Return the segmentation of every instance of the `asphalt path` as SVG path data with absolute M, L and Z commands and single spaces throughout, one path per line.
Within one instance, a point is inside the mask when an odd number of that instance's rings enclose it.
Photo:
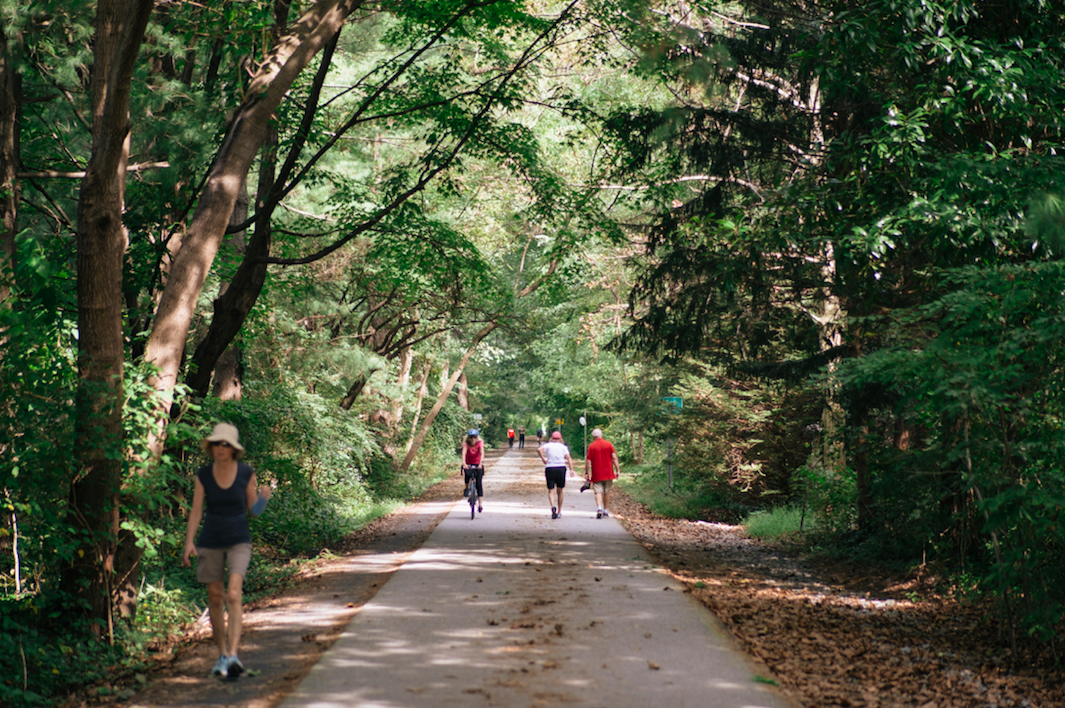
M 471 521 L 469 506 L 461 497 L 429 537 L 384 584 L 281 706 L 288 708 L 492 706 L 554 706 L 750 708 L 783 708 L 796 705 L 767 683 L 764 669 L 759 669 L 737 650 L 713 616 L 658 567 L 614 518 L 596 519 L 593 493 L 579 493 L 580 477 L 568 479 L 561 519 L 552 520 L 534 440 L 523 450 L 514 448 L 488 466 L 485 478 L 485 511 Z

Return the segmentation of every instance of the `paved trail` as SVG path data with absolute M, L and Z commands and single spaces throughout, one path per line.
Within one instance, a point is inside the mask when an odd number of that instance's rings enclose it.
M 351 621 L 346 631 L 281 705 L 285 708 L 500 706 L 512 707 L 573 705 L 630 708 L 654 706 L 716 708 L 782 708 L 795 705 L 756 678 L 758 671 L 736 652 L 712 616 L 648 559 L 643 550 L 614 519 L 596 520 L 592 492 L 578 493 L 580 478 L 569 478 L 562 519 L 551 520 L 535 441 L 524 450 L 513 449 L 489 466 L 485 479 L 485 512 L 471 521 L 468 505 L 461 499 L 425 542 Z

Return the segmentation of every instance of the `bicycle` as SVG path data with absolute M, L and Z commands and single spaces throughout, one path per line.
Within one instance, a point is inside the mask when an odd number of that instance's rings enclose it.
M 470 465 L 463 470 L 466 475 L 467 483 L 466 489 L 464 494 L 469 502 L 471 511 L 471 520 L 474 519 L 478 509 L 479 496 L 477 487 L 478 479 L 483 477 L 484 471 L 483 466 L 477 465 Z

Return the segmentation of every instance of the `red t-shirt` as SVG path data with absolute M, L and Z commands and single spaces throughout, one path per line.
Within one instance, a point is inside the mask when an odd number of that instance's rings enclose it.
M 466 449 L 465 460 L 465 464 L 470 465 L 478 465 L 481 463 L 484 445 L 483 440 L 478 440 L 472 445 L 468 445 Z
M 615 453 L 614 445 L 602 438 L 598 438 L 591 443 L 587 450 L 587 458 L 590 462 L 591 470 L 590 481 L 595 482 L 615 479 L 612 460 Z
M 508 429 L 508 438 L 512 438 L 515 437 L 515 433 L 514 429 Z

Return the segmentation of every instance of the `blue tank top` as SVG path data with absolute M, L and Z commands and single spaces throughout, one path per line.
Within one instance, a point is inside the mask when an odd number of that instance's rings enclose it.
M 238 463 L 237 473 L 234 483 L 227 489 L 220 488 L 216 482 L 210 465 L 203 466 L 195 474 L 205 489 L 204 512 L 204 519 L 197 543 L 200 547 L 217 549 L 230 547 L 243 543 L 250 543 L 251 539 L 247 515 L 247 503 L 246 490 L 254 469 L 248 464 Z

